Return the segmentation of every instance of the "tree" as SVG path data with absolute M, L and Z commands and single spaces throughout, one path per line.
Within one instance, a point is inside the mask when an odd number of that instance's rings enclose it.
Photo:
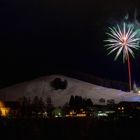
M 82 104 L 82 108 L 86 109 L 87 105 L 86 104 L 86 100 L 88 99 L 83 99 Z
M 66 89 L 68 84 L 67 80 L 64 80 L 64 81 L 59 78 L 55 78 L 53 81 L 52 80 L 50 84 L 55 90 L 62 89 Z
M 39 108 L 40 112 L 43 112 L 45 108 L 45 105 L 41 96 L 39 99 Z
M 86 101 L 86 106 L 89 107 L 93 107 L 93 103 L 91 99 L 89 97 Z
M 46 100 L 46 107 L 48 114 L 49 117 L 50 115 L 50 118 L 52 114 L 51 113 L 54 108 L 51 97 L 47 97 Z
M 63 105 L 62 110 L 66 113 L 69 111 L 70 107 L 70 103 L 67 102 Z
M 69 103 L 70 108 L 73 109 L 74 109 L 75 104 L 75 100 L 73 94 L 70 98 Z
M 31 103 L 30 98 L 28 98 L 24 96 L 24 98 L 23 96 L 20 100 L 20 112 L 22 117 L 26 117 L 25 116 L 27 117 L 28 115 L 28 118 L 30 114 L 31 116 Z
M 79 110 L 79 109 L 83 107 L 83 100 L 81 96 L 75 96 L 75 109 Z
M 104 98 L 100 98 L 99 101 L 101 103 L 105 103 L 105 99 Z
M 108 99 L 107 102 L 108 105 L 114 105 L 115 104 L 115 100 L 113 99 Z
M 40 111 L 39 104 L 39 98 L 40 97 L 36 96 L 33 98 L 32 105 L 32 109 L 35 114 L 36 114 Z

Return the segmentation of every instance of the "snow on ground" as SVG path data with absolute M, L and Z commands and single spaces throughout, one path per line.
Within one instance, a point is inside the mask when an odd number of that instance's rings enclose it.
M 81 96 L 84 98 L 91 98 L 94 104 L 100 104 L 99 100 L 100 98 L 104 98 L 106 100 L 110 99 L 114 99 L 116 103 L 117 103 L 121 101 L 140 101 L 140 95 L 136 94 L 138 93 L 129 92 L 125 92 L 120 90 L 108 88 L 92 84 L 82 81 L 72 78 L 61 75 L 50 75 L 52 76 L 47 76 L 43 77 L 27 82 L 22 83 L 6 88 L 0 89 L 0 99 L 3 100 L 9 100 L 14 101 L 24 96 L 29 97 L 30 97 L 32 100 L 34 96 L 42 97 L 45 101 L 47 97 L 51 97 L 53 104 L 57 106 L 61 106 L 65 104 L 65 103 L 69 101 L 71 95 L 77 96 L 75 95 Z M 66 89 L 60 89 L 56 90 L 52 87 L 50 86 L 50 82 L 56 78 L 61 78 L 62 80 L 66 80 L 68 81 L 68 85 Z

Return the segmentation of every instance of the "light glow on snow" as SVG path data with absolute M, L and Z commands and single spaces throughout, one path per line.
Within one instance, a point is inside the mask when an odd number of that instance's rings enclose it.
M 99 100 L 100 98 L 104 98 L 105 99 L 105 103 L 103 104 L 106 104 L 108 99 L 114 99 L 115 101 L 115 103 L 117 103 L 121 101 L 140 101 L 140 95 L 136 94 L 138 93 L 129 92 L 125 92 L 120 90 L 109 88 L 104 87 L 96 85 L 86 82 L 82 81 L 72 78 L 61 75 L 53 75 L 49 76 L 43 77 L 27 82 L 23 83 L 0 90 L 0 99 L 3 100 L 7 101 L 8 100 L 15 101 L 24 96 L 29 97 L 33 100 L 34 96 L 42 97 L 44 100 L 45 101 L 47 96 L 51 97 L 53 105 L 56 106 L 63 106 L 67 101 L 68 103 L 71 95 L 76 96 L 81 96 L 84 98 L 91 98 L 91 99 L 93 102 L 93 104 L 102 104 Z M 59 89 L 60 90 L 55 90 L 51 88 L 50 83 L 54 78 L 59 77 L 68 81 L 68 86 L 65 90 Z

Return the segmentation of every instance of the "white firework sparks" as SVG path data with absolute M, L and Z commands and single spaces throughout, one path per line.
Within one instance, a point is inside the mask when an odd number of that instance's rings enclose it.
M 110 32 L 105 33 L 109 35 L 109 39 L 105 40 L 105 42 L 109 43 L 104 46 L 109 48 L 106 49 L 111 51 L 107 54 L 110 54 L 115 51 L 117 51 L 115 58 L 115 61 L 121 53 L 122 51 L 123 55 L 123 62 L 128 59 L 130 53 L 134 58 L 134 54 L 132 49 L 138 49 L 140 48 L 139 44 L 140 38 L 138 36 L 138 31 L 136 30 L 134 30 L 134 26 L 132 25 L 127 25 L 124 21 L 122 28 L 118 25 L 115 27 L 109 27 Z

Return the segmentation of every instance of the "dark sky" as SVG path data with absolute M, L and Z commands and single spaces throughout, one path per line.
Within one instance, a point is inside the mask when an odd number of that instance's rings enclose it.
M 136 7 L 139 15 L 140 13 L 140 2 L 135 0 L 131 1 L 115 0 L 69 0 L 20 0 L 1 0 L 0 3 L 0 87 L 11 85 L 23 81 L 31 79 L 50 73 L 58 73 L 83 72 L 95 75 L 101 77 L 114 80 L 127 81 L 127 65 L 122 63 L 121 58 L 114 62 L 114 55 L 106 56 L 106 51 L 104 47 L 103 41 L 105 38 L 105 33 L 107 26 L 112 25 L 115 21 L 119 21 L 126 15 L 127 11 L 132 19 Z M 139 80 L 140 75 L 139 73 L 140 69 L 140 56 L 136 53 L 136 60 L 133 61 L 132 70 L 133 79 Z

